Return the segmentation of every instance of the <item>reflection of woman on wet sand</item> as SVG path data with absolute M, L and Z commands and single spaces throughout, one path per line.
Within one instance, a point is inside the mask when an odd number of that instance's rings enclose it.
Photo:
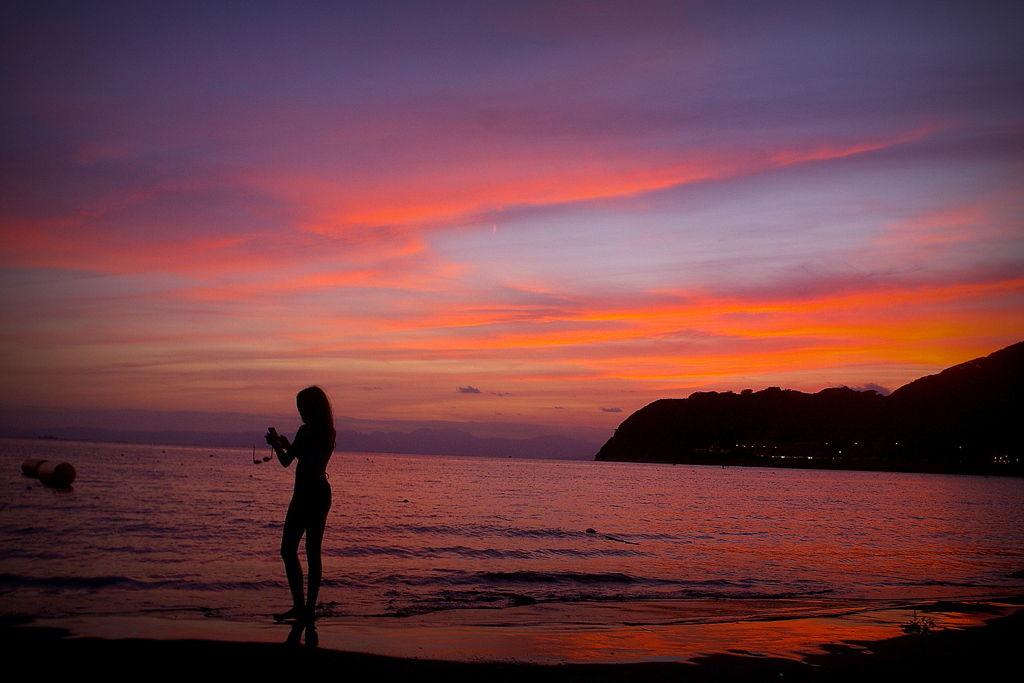
M 335 445 L 336 434 L 330 402 L 321 388 L 314 386 L 301 390 L 296 397 L 298 411 L 303 421 L 292 442 L 271 428 L 266 435 L 267 442 L 272 445 L 282 466 L 287 467 L 297 459 L 294 492 L 285 518 L 281 549 L 293 602 L 293 608 L 282 614 L 273 615 L 276 621 L 294 620 L 310 623 L 315 620 L 315 609 L 322 576 L 321 546 L 328 512 L 331 506 L 331 491 L 326 469 Z M 304 598 L 302 569 L 298 557 L 298 546 L 304 533 L 306 537 L 305 544 L 308 568 L 308 596 Z

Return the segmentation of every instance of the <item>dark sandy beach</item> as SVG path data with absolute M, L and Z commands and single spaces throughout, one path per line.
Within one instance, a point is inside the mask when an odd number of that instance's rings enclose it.
M 5 650 L 10 657 L 70 675 L 91 674 L 113 678 L 159 675 L 166 678 L 227 675 L 259 678 L 296 675 L 364 680 L 384 679 L 466 681 L 775 681 L 782 680 L 815 681 L 916 680 L 927 682 L 953 680 L 993 680 L 1000 672 L 1020 670 L 1024 632 L 1024 609 L 993 618 L 980 626 L 903 635 L 880 641 L 851 641 L 821 646 L 825 654 L 806 655 L 802 661 L 732 652 L 696 657 L 687 662 L 657 662 L 626 664 L 566 664 L 551 666 L 495 662 L 468 663 L 396 658 L 297 645 L 194 640 L 107 639 L 71 636 L 68 630 L 34 625 L 30 618 L 5 618 L 2 623 Z

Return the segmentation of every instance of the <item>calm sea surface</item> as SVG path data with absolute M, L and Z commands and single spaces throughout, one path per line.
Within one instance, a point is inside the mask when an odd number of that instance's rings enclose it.
M 1013 594 L 1024 586 L 1024 480 L 943 475 L 786 470 L 336 453 L 329 470 L 335 498 L 324 543 L 325 579 L 321 595 L 325 617 L 400 616 L 467 608 L 498 609 L 533 603 L 654 601 L 721 597 L 747 599 L 919 600 Z M 290 602 L 277 548 L 293 475 L 273 461 L 254 466 L 250 450 L 11 440 L 0 442 L 0 613 L 48 616 L 189 613 L 240 620 L 260 618 Z M 66 460 L 79 470 L 73 491 L 55 491 L 21 475 L 20 463 L 27 458 Z

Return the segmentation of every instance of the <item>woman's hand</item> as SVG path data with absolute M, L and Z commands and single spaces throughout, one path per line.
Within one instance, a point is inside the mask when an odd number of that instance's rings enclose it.
M 287 450 L 291 445 L 287 437 L 283 435 L 279 435 L 274 428 L 270 428 L 265 436 L 265 439 L 267 443 L 275 448 L 281 448 Z
M 294 458 L 289 452 L 292 446 L 289 440 L 286 436 L 278 434 L 272 427 L 265 436 L 267 443 L 272 446 L 282 466 L 287 467 L 291 463 Z

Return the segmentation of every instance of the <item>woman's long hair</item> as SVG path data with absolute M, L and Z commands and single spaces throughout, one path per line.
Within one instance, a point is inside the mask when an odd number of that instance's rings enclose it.
M 310 386 L 297 393 L 296 402 L 299 414 L 305 424 L 312 428 L 325 444 L 334 449 L 336 442 L 336 431 L 334 427 L 332 407 L 326 394 L 319 386 Z

